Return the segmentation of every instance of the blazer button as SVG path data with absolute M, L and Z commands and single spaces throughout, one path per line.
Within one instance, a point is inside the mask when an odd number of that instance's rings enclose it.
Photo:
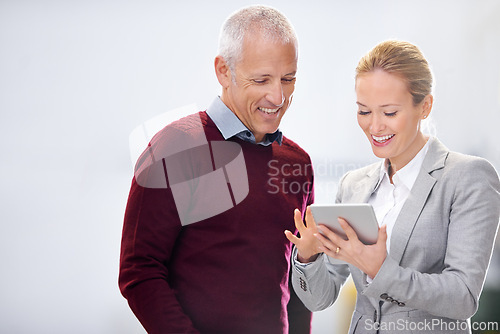
M 398 306 L 403 307 L 405 306 L 405 303 L 401 302 L 400 303 L 399 301 Z
M 387 297 L 386 300 L 388 302 L 392 302 L 395 300 L 391 297 Z
M 300 282 L 300 286 L 303 291 L 307 291 L 307 283 L 302 279 L 304 278 L 300 277 L 299 282 Z
M 399 305 L 399 301 L 395 300 L 393 300 L 392 303 L 396 305 Z
M 387 293 L 384 293 L 380 295 L 380 298 L 384 300 L 385 300 L 389 297 Z

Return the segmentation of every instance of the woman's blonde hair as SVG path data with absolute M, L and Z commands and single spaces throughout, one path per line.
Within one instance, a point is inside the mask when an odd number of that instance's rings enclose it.
M 356 79 L 361 76 L 377 69 L 380 69 L 389 73 L 397 75 L 404 79 L 407 83 L 408 89 L 412 96 L 414 105 L 419 104 L 432 90 L 433 79 L 429 64 L 418 47 L 408 42 L 395 40 L 388 40 L 378 44 L 364 56 L 360 60 L 356 68 Z

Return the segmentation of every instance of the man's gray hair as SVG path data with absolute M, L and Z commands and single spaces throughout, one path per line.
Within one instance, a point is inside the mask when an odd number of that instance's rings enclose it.
M 219 55 L 223 57 L 228 65 L 232 73 L 234 73 L 235 64 L 241 59 L 241 53 L 245 36 L 250 32 L 263 34 L 264 38 L 279 43 L 284 44 L 293 43 L 297 49 L 298 43 L 295 31 L 291 23 L 286 16 L 276 9 L 268 6 L 258 5 L 254 5 L 237 10 L 227 18 L 222 27 L 219 38 Z

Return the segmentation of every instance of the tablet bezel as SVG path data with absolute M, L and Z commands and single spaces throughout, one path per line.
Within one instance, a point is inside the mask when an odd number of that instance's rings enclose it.
M 379 225 L 373 208 L 369 203 L 339 203 L 337 204 L 314 204 L 310 205 L 311 211 L 314 219 L 317 225 L 326 225 L 333 231 L 347 240 L 347 238 L 338 221 L 339 217 L 344 218 L 356 232 L 360 241 L 368 245 L 376 243 L 378 236 Z

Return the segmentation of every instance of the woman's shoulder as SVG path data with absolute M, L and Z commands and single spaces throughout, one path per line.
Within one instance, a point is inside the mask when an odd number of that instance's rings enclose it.
M 347 172 L 346 172 L 342 178 L 344 180 L 348 180 L 354 182 L 358 181 L 367 177 L 373 175 L 373 173 L 379 173 L 381 166 L 381 162 L 379 161 L 360 168 L 354 169 Z
M 450 177 L 457 180 L 461 177 L 470 178 L 476 178 L 486 175 L 498 178 L 496 170 L 490 162 L 484 158 L 477 156 L 462 153 L 450 150 L 436 138 L 431 138 L 430 143 L 429 150 L 424 161 L 423 168 L 434 175 L 438 175 L 442 173 L 445 177 Z
M 472 174 L 485 173 L 497 174 L 497 173 L 494 167 L 489 161 L 484 158 L 480 157 L 452 151 L 450 151 L 446 159 L 445 165 L 445 169 L 447 172 L 462 173 L 468 173 Z
M 455 188 L 461 191 L 465 189 L 482 191 L 489 188 L 496 189 L 496 192 L 500 192 L 500 182 L 498 174 L 494 166 L 489 161 L 484 158 L 452 151 L 450 151 L 447 156 L 441 174 L 438 178 L 442 184 L 448 187 L 453 183 Z

